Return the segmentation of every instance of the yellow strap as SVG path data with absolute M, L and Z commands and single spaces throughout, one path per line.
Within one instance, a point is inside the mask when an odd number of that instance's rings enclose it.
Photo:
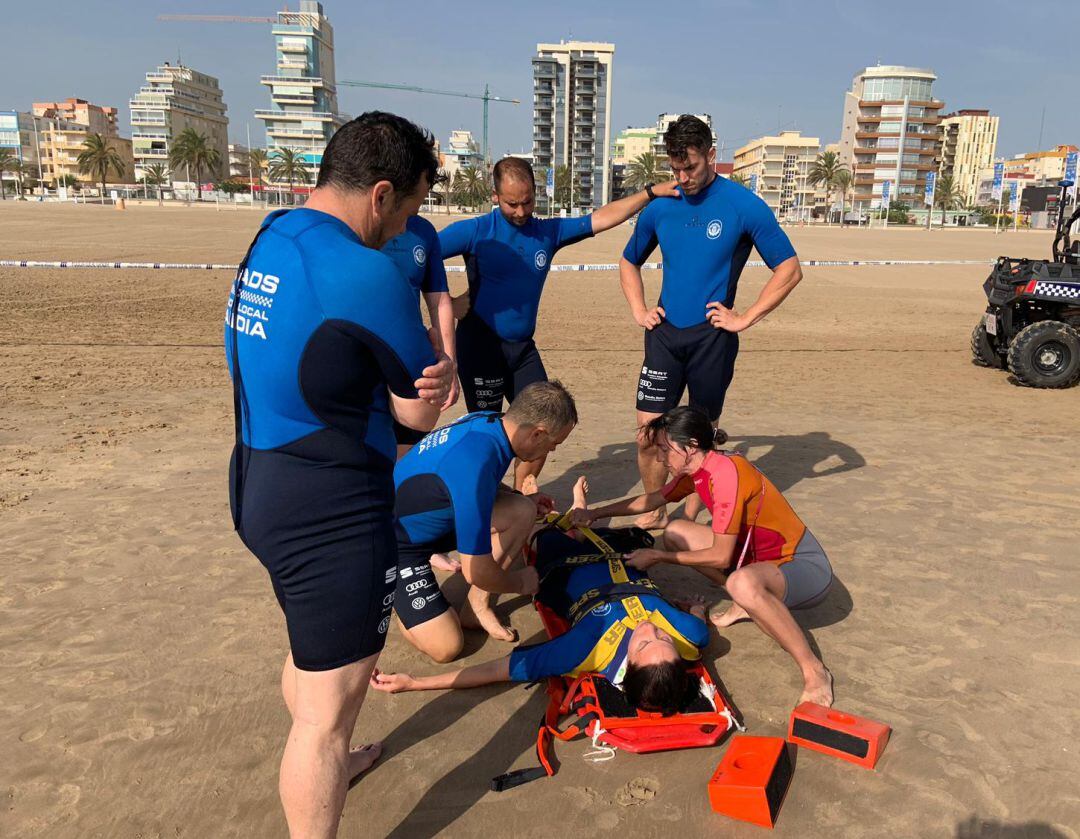
M 687 660 L 696 660 L 700 658 L 700 650 L 683 637 L 659 610 L 646 611 L 637 597 L 630 597 L 620 601 L 629 615 L 612 625 L 598 641 L 583 661 L 568 675 L 575 677 L 587 672 L 599 672 L 608 666 L 614 658 L 624 635 L 645 621 L 649 621 L 672 636 L 673 641 L 681 657 Z

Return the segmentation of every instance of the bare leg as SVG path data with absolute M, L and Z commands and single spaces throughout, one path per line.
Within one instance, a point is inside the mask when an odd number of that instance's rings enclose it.
M 710 527 L 683 519 L 676 519 L 669 522 L 664 531 L 663 538 L 665 547 L 672 551 L 685 551 L 702 550 L 713 545 L 714 535 Z M 718 585 L 724 585 L 726 578 L 726 570 L 718 567 L 702 565 L 696 565 L 692 567 L 712 582 Z
M 661 414 L 637 411 L 638 432 L 637 443 L 638 447 L 637 456 L 639 470 L 645 493 L 657 491 L 663 487 L 667 476 L 667 469 L 658 459 L 655 447 L 648 444 L 641 432 L 641 428 Z M 634 521 L 634 525 L 647 530 L 664 528 L 668 521 L 666 505 L 654 511 L 641 515 Z
M 399 622 L 399 626 L 405 638 L 415 647 L 437 663 L 447 663 L 460 656 L 464 643 L 461 625 L 457 615 L 453 609 L 449 609 L 443 613 L 409 629 Z
M 798 664 L 804 680 L 804 689 L 799 701 L 809 701 L 828 707 L 833 703 L 832 675 L 812 651 L 804 633 L 782 601 L 787 588 L 784 576 L 774 563 L 762 562 L 743 567 L 729 576 L 726 586 L 731 597 L 765 633 L 774 639 Z
M 589 488 L 586 476 L 580 476 L 575 483 L 573 487 L 573 500 L 572 509 L 579 509 L 588 510 L 588 494 Z
M 296 669 L 288 659 L 283 681 L 287 703 L 291 696 L 293 721 L 281 763 L 279 789 L 291 837 L 332 837 L 336 834 L 349 782 L 358 773 L 366 769 L 381 754 L 381 743 L 350 751 L 349 743 L 378 655 L 373 655 L 359 661 L 330 671 L 304 671 Z
M 513 495 L 499 495 L 492 512 L 492 551 L 494 559 L 503 569 L 507 569 L 521 552 L 535 521 L 536 505 L 527 498 Z M 459 615 L 461 625 L 466 628 L 483 628 L 493 639 L 509 642 L 514 642 L 517 638 L 515 630 L 500 623 L 492 608 L 492 595 L 472 585 Z
M 546 462 L 546 455 L 537 460 L 528 462 L 515 459 L 514 465 L 514 488 L 523 492 L 523 483 L 527 477 L 531 476 L 535 479 L 538 477 Z

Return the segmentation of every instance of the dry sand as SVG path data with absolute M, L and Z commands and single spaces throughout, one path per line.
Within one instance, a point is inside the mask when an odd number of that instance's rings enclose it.
M 777 827 L 778 836 L 1080 836 L 1078 729 L 1077 436 L 1080 393 L 1019 389 L 1004 373 L 972 367 L 966 342 L 982 307 L 983 267 L 963 267 L 812 268 L 784 307 L 746 334 L 724 424 L 735 442 L 778 484 L 827 548 L 841 582 L 824 604 L 800 618 L 837 678 L 837 706 L 893 725 L 893 739 L 874 773 L 804 750 Z M 0 582 L 3 724 L 0 730 L 0 835 L 136 837 L 284 836 L 275 773 L 288 722 L 276 685 L 287 638 L 265 574 L 230 531 L 225 477 L 233 421 L 220 341 L 228 272 L 0 270 Z M 542 695 L 515 685 L 462 692 L 368 697 L 356 739 L 386 738 L 386 757 L 348 797 L 342 836 L 620 835 L 757 836 L 759 831 L 710 812 L 704 786 L 723 748 L 584 763 L 584 742 L 562 745 L 560 775 L 501 795 L 487 792 L 490 776 L 529 764 Z M 596 499 L 620 496 L 635 487 L 631 408 L 642 335 L 629 321 L 614 273 L 551 274 L 537 334 L 550 371 L 575 391 L 584 421 L 549 463 L 545 477 L 557 497 L 568 498 L 572 479 L 588 472 Z M 249 210 L 18 205 L 0 204 L 0 258 L 237 261 L 262 214 Z M 1041 256 L 1050 246 L 1047 234 L 792 229 L 803 258 L 991 258 L 1004 250 Z M 715 636 L 707 652 L 754 734 L 780 735 L 800 686 L 792 663 L 751 624 Z M 614 261 L 627 234 L 621 229 L 562 252 L 560 262 Z M 383 668 L 431 672 L 393 632 L 382 660 Z M 525 640 L 539 637 L 539 621 L 520 597 L 504 604 Z M 678 593 L 711 590 L 690 572 L 665 569 L 657 576 Z M 508 647 L 472 637 L 469 662 L 503 655 Z M 648 778 L 656 797 L 628 807 L 622 789 Z M 751 301 L 767 274 L 755 268 L 745 274 L 739 301 Z

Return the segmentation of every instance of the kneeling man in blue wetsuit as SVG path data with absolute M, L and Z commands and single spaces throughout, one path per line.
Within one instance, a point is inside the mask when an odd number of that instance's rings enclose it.
M 538 549 L 537 569 L 541 582 L 537 599 L 569 623 L 569 630 L 551 641 L 518 647 L 508 656 L 459 670 L 419 678 L 406 674 L 373 672 L 371 687 L 386 693 L 472 687 L 503 681 L 531 682 L 551 676 L 577 676 L 586 672 L 600 673 L 613 684 L 621 687 L 631 705 L 642 710 L 667 714 L 683 711 L 699 691 L 699 683 L 689 663 L 700 658 L 700 650 L 709 643 L 703 602 L 675 605 L 659 595 L 646 573 L 627 566 L 616 555 L 598 562 L 580 554 L 596 551 L 553 532 L 549 550 Z M 623 551 L 640 545 L 619 543 L 619 531 L 600 532 L 613 549 Z
M 501 483 L 514 457 L 529 463 L 547 455 L 565 440 L 578 421 L 574 400 L 558 380 L 531 384 L 518 395 L 505 415 L 489 412 L 472 413 L 427 435 L 400 460 L 395 469 L 397 534 L 399 558 L 394 606 L 408 640 L 435 661 L 446 662 L 456 658 L 463 646 L 462 626 L 484 629 L 497 640 L 514 641 L 514 631 L 501 625 L 491 607 L 490 594 L 511 593 L 534 595 L 539 580 L 533 567 L 509 571 L 513 558 L 519 555 L 539 512 L 549 512 L 552 503 L 545 495 L 523 496 Z M 450 608 L 431 570 L 432 556 L 444 569 L 449 561 L 445 553 L 459 551 L 461 571 L 472 587 L 460 617 Z

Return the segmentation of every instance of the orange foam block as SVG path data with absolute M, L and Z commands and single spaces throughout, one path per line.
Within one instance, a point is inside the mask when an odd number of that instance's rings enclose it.
M 843 759 L 869 769 L 874 768 L 889 739 L 891 729 L 887 725 L 805 701 L 794 709 L 790 719 L 788 735 L 788 741 L 797 745 Z
M 788 746 L 783 738 L 738 735 L 733 738 L 729 747 L 708 784 L 709 801 L 713 810 L 733 818 L 770 828 L 774 825 L 795 769 Z

